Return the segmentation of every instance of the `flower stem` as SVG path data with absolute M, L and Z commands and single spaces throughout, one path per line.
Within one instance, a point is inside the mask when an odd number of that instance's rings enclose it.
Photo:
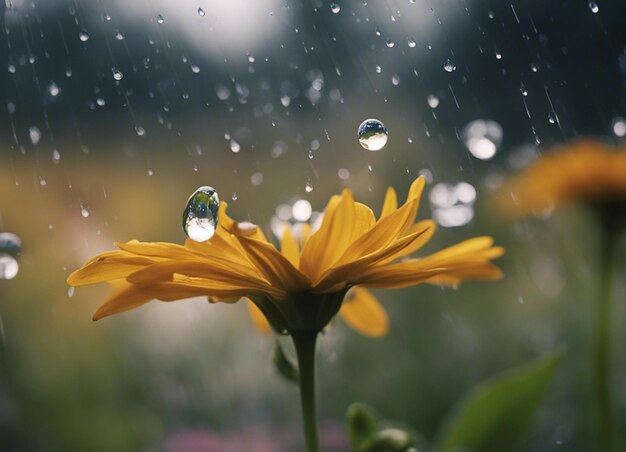
M 613 446 L 613 426 L 611 402 L 610 360 L 611 350 L 611 288 L 613 280 L 613 263 L 618 235 L 616 230 L 605 224 L 602 231 L 601 244 L 599 292 L 595 308 L 595 315 L 593 335 L 592 364 L 592 371 L 594 394 L 596 431 L 597 437 L 597 451 L 610 452 Z
M 304 434 L 307 452 L 319 452 L 319 441 L 316 420 L 315 397 L 315 351 L 317 335 L 317 331 L 304 331 L 306 332 L 293 333 L 292 336 L 297 354 L 299 369 L 299 381 Z

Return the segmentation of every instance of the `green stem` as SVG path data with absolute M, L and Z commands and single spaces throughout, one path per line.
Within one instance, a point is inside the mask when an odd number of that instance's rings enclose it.
M 304 434 L 307 452 L 319 452 L 319 444 L 316 420 L 315 397 L 315 351 L 317 335 L 318 334 L 315 330 L 291 334 L 295 346 L 298 360 L 299 370 L 299 381 Z
M 605 224 L 602 231 L 601 244 L 599 295 L 596 304 L 593 336 L 592 367 L 597 438 L 596 442 L 598 451 L 611 452 L 613 445 L 613 426 L 611 402 L 610 360 L 611 350 L 611 288 L 613 280 L 613 261 L 618 237 L 616 231 Z

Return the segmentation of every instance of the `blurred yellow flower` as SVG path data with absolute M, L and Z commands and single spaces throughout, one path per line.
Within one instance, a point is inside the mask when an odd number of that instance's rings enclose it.
M 226 203 L 220 205 L 218 229 L 210 240 L 200 243 L 188 239 L 183 246 L 170 243 L 151 243 L 134 241 L 116 244 L 121 250 L 101 253 L 68 277 L 68 284 L 77 286 L 109 281 L 118 287 L 94 313 L 94 320 L 138 307 L 154 299 L 172 301 L 197 296 L 208 296 L 211 301 L 233 302 L 245 297 L 251 300 L 251 312 L 258 327 L 267 328 L 266 318 L 278 332 L 321 331 L 338 312 L 348 324 L 363 334 L 374 336 L 384 335 L 388 328 L 386 312 L 366 287 L 383 288 L 401 288 L 425 282 L 456 285 L 465 280 L 495 280 L 501 278 L 501 270 L 490 262 L 504 253 L 503 248 L 494 246 L 491 237 L 476 237 L 425 257 L 401 260 L 424 246 L 434 234 L 435 226 L 431 219 L 413 223 L 424 186 L 424 178 L 418 178 L 412 184 L 405 203 L 399 208 L 394 188 L 388 189 L 381 215 L 377 221 L 371 209 L 355 201 L 349 189 L 329 200 L 320 229 L 310 234 L 309 228 L 297 239 L 288 227 L 283 234 L 279 250 L 267 240 L 260 229 L 250 223 L 237 223 L 226 214 Z
M 561 146 L 533 163 L 519 175 L 504 185 L 499 193 L 502 195 L 501 204 L 505 212 L 512 217 L 530 214 L 539 214 L 550 211 L 555 207 L 573 200 L 589 204 L 595 209 L 612 216 L 626 207 L 626 150 L 612 148 L 598 141 L 586 140 L 580 140 Z

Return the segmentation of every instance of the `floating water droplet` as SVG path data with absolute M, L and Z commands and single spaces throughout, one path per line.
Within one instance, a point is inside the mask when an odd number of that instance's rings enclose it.
M 55 97 L 59 95 L 61 90 L 60 91 L 60 87 L 56 84 L 57 83 L 51 82 L 48 87 L 48 90 L 51 96 Z
M 123 73 L 119 70 L 115 68 L 113 68 L 112 71 L 113 78 L 118 81 L 122 80 L 123 76 Z
M 258 172 L 254 173 L 253 173 L 250 178 L 250 181 L 252 185 L 257 186 L 261 185 L 263 183 L 264 177 L 262 173 Z
M 313 191 L 313 186 L 311 182 L 310 181 L 305 184 L 305 190 L 308 194 L 309 193 Z
M 382 69 L 380 65 L 376 65 L 375 68 L 376 73 L 381 73 L 382 71 Z
M 452 72 L 456 70 L 456 65 L 449 59 L 447 59 L 444 64 L 444 67 L 445 71 L 450 72 Z
M 52 156 L 54 163 L 58 163 L 59 162 L 61 157 L 60 152 L 56 149 L 54 149 L 53 152 Z
M 339 13 L 341 9 L 340 5 L 337 3 L 334 2 L 330 4 L 331 11 L 335 14 Z
M 12 256 L 8 254 L 0 254 L 0 279 L 10 280 L 14 278 L 18 273 L 19 269 L 19 265 L 16 259 Z
M 599 7 L 597 3 L 593 0 L 590 0 L 588 3 L 589 9 L 590 7 L 591 12 L 595 14 L 599 12 Z
M 400 77 L 396 74 L 394 74 L 391 80 L 393 85 L 395 86 L 399 85 L 400 81 Z
M 35 126 L 33 126 L 29 128 L 29 137 L 33 145 L 37 145 L 39 142 L 41 138 L 41 133 L 39 128 Z
M 16 66 L 13 64 L 8 64 L 8 72 L 14 74 L 16 71 Z
M 2 232 L 4 233 L 0 233 L 0 253 L 9 254 L 15 256 L 21 251 L 22 245 L 21 239 L 15 234 L 7 232 Z
M 96 100 L 96 104 L 99 106 L 104 106 L 106 103 L 105 99 L 101 98 L 97 98 Z
M 205 12 L 202 8 L 198 8 L 197 12 L 199 16 L 204 17 L 206 13 Z
M 379 27 L 377 27 L 375 31 L 375 35 L 380 37 L 382 34 L 382 33 Z
M 160 14 L 158 14 L 157 17 L 157 22 L 158 24 L 162 24 L 164 23 L 164 19 L 162 15 Z
M 349 179 L 350 175 L 350 173 L 348 169 L 344 168 L 340 168 L 338 171 L 338 176 L 341 180 L 345 180 Z
M 144 128 L 141 126 L 135 126 L 134 128 L 137 135 L 141 137 L 145 136 L 146 132 Z
M 416 41 L 412 38 L 410 37 L 407 39 L 407 43 L 410 48 L 412 48 L 416 47 Z
M 87 207 L 82 204 L 81 203 L 80 209 L 81 207 L 81 216 L 84 218 L 88 218 L 90 214 L 90 213 Z
M 376 119 L 367 119 L 361 123 L 358 129 L 358 138 L 360 143 L 363 148 L 372 151 L 379 151 L 386 145 L 388 138 L 388 131 L 382 122 Z
M 70 286 L 67 291 L 67 294 L 69 298 L 72 298 L 74 294 L 75 290 L 75 287 L 71 286 Z
M 471 122 L 466 125 L 462 132 L 462 140 L 472 155 L 477 158 L 483 160 L 488 160 L 494 156 L 502 142 L 503 134 L 502 128 L 496 121 L 479 119 Z
M 236 192 L 233 192 L 231 198 L 234 202 L 235 201 L 238 199 L 238 196 Z
M 122 33 L 118 30 L 117 30 L 115 34 L 115 38 L 120 41 L 124 39 L 124 37 Z
M 214 234 L 218 224 L 218 211 L 220 202 L 217 191 L 209 186 L 201 186 L 189 197 L 183 214 L 182 223 L 184 231 L 189 238 L 197 242 L 204 242 L 210 239 Z
M 396 45 L 395 44 L 392 40 L 388 38 L 386 41 L 386 45 L 388 48 L 392 48 Z
M 81 30 L 79 33 L 79 39 L 83 42 L 85 42 L 89 40 L 90 36 L 90 34 L 85 30 Z
M 626 134 L 626 120 L 622 117 L 617 117 L 613 119 L 612 124 L 612 129 L 614 133 L 617 137 L 624 137 Z
M 292 207 L 292 215 L 295 220 L 300 222 L 304 222 L 309 220 L 312 214 L 312 207 L 309 201 L 302 199 L 295 202 Z
M 437 108 L 440 102 L 439 98 L 436 96 L 431 94 L 431 95 L 428 96 L 427 101 L 428 105 L 433 109 Z

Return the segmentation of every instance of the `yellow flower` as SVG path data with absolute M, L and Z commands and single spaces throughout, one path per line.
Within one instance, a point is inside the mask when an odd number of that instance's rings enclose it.
M 350 326 L 365 334 L 378 336 L 387 332 L 386 312 L 365 288 L 401 288 L 425 282 L 456 285 L 465 280 L 493 280 L 501 278 L 501 270 L 490 262 L 504 253 L 503 248 L 494 246 L 491 237 L 477 237 L 421 258 L 403 259 L 425 245 L 433 235 L 436 226 L 430 219 L 414 223 L 425 180 L 419 177 L 412 185 L 405 203 L 398 208 L 396 194 L 392 187 L 388 189 L 381 215 L 377 221 L 371 209 L 355 201 L 349 189 L 329 200 L 320 229 L 313 233 L 307 228 L 298 241 L 289 228 L 284 231 L 279 250 L 267 240 L 260 229 L 249 223 L 236 223 L 226 213 L 226 203 L 220 205 L 218 229 L 211 239 L 202 243 L 187 240 L 183 246 L 170 243 L 149 243 L 134 241 L 116 244 L 121 250 L 102 253 L 69 276 L 68 283 L 74 286 L 110 281 L 118 286 L 94 314 L 94 320 L 138 307 L 154 299 L 172 301 L 197 296 L 208 296 L 211 301 L 231 302 L 246 297 L 254 303 L 253 320 L 263 328 L 266 319 L 278 332 L 321 331 L 338 312 Z
M 519 175 L 504 185 L 500 191 L 502 207 L 508 215 L 515 216 L 531 214 L 539 214 L 571 201 L 579 201 L 590 205 L 604 215 L 615 216 L 619 211 L 623 214 L 626 207 L 626 154 L 624 150 L 614 149 L 597 141 L 587 140 L 579 140 L 560 147 L 533 163 Z

